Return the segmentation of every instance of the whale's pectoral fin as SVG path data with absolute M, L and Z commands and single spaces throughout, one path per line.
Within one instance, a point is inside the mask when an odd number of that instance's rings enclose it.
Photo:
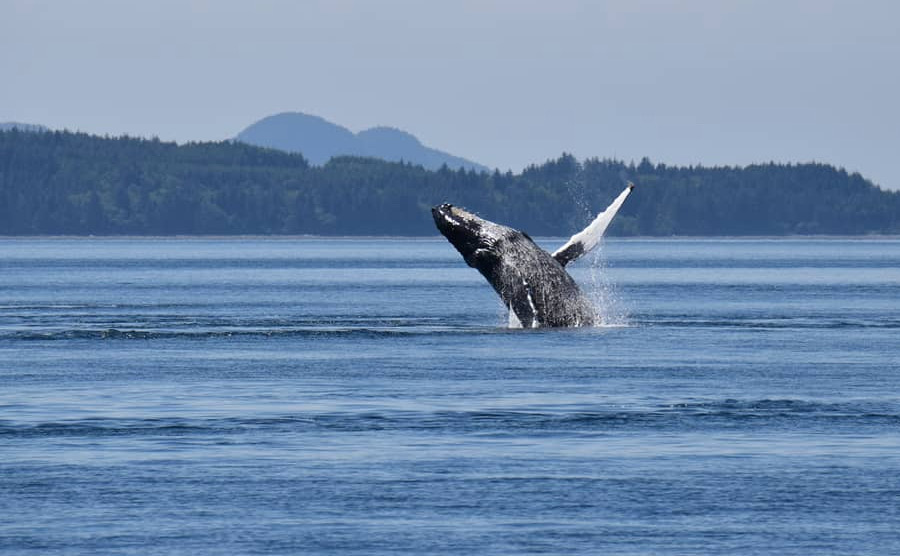
M 540 322 L 538 316 L 538 311 L 535 302 L 533 289 L 524 278 L 520 287 L 516 288 L 509 300 L 509 304 L 510 310 L 514 312 L 519 322 L 523 328 L 536 328 L 540 326 Z
M 633 183 L 629 182 L 627 186 L 611 204 L 602 212 L 583 230 L 575 235 L 565 244 L 551 255 L 563 266 L 589 252 L 600 242 L 609 225 L 634 187 Z
M 574 241 L 571 238 L 565 245 L 552 254 L 553 258 L 557 260 L 562 266 L 566 266 L 570 262 L 578 258 L 586 252 L 584 244 L 580 241 Z

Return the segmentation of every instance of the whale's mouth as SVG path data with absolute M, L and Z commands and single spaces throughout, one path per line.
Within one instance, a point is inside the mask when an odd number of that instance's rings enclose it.
M 450 216 L 453 206 L 447 203 L 443 203 L 443 204 L 436 206 L 431 209 L 433 217 L 437 225 L 442 221 L 452 223 Z
M 448 203 L 445 203 L 432 208 L 432 214 L 436 225 L 440 232 L 451 240 L 451 236 L 455 236 L 461 234 L 467 235 L 472 234 L 476 234 L 481 227 L 481 219 L 474 215 L 458 207 L 456 207 Z
M 432 207 L 433 218 L 438 229 L 463 256 L 467 263 L 471 266 L 476 266 L 473 257 L 478 251 L 489 247 L 494 243 L 494 239 L 485 228 L 487 222 L 479 217 L 465 210 L 447 203 Z

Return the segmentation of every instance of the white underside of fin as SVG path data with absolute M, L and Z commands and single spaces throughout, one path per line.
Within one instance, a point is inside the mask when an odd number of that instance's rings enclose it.
M 609 206 L 594 219 L 585 229 L 571 237 L 569 241 L 553 253 L 554 258 L 558 254 L 566 250 L 570 246 L 577 243 L 581 243 L 583 249 L 579 257 L 589 252 L 599 244 L 606 230 L 628 196 L 633 188 L 633 184 L 629 183 L 628 185 Z

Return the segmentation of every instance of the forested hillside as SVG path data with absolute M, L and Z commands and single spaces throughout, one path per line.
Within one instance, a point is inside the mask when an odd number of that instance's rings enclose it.
M 567 235 L 581 228 L 621 190 L 627 178 L 638 185 L 609 232 L 614 235 L 748 235 L 900 233 L 900 193 L 883 191 L 862 177 L 824 164 L 768 164 L 743 167 L 682 167 L 592 159 L 580 163 L 568 154 L 518 174 L 441 169 L 433 172 L 418 166 L 356 157 L 337 158 L 320 167 L 310 166 L 302 156 L 230 142 L 179 145 L 153 140 L 99 137 L 66 132 L 29 133 L 15 130 L 0 132 L 0 235 L 43 234 L 311 234 L 334 235 L 435 235 L 429 207 L 445 201 L 464 206 L 488 218 L 517 227 L 535 235 Z

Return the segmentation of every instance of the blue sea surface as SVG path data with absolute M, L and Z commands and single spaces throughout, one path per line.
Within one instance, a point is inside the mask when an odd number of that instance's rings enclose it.
M 505 312 L 490 286 L 441 238 L 420 239 L 0 239 L 0 553 L 34 555 L 355 554 L 883 554 L 900 554 L 900 243 L 898 239 L 647 239 L 607 241 L 599 257 L 573 264 L 572 273 L 595 300 L 605 324 L 591 329 L 510 330 Z

